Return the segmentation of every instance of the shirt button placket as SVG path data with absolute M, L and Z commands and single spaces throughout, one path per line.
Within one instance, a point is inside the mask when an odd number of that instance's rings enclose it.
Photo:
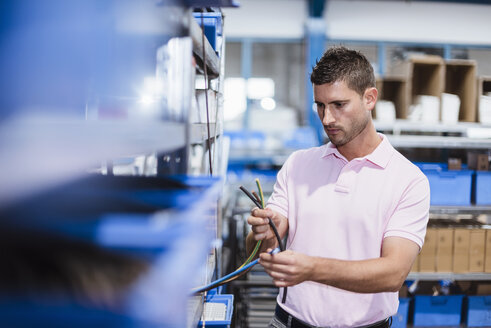
M 338 177 L 335 187 L 335 191 L 342 193 L 349 193 L 349 190 L 348 177 L 350 173 L 350 169 L 352 165 L 349 161 L 342 169 Z

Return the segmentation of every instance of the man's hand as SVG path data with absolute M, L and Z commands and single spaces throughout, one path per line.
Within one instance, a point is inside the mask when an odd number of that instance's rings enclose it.
M 268 208 L 264 209 L 260 209 L 256 207 L 251 211 L 251 215 L 247 221 L 251 226 L 253 237 L 255 241 L 263 240 L 267 240 L 275 238 L 274 232 L 269 225 L 269 222 L 268 218 L 271 218 L 277 229 L 282 239 L 284 237 L 288 228 L 288 223 L 287 219 L 278 213 Z
M 288 230 L 288 219 L 282 215 L 270 209 L 260 209 L 256 207 L 252 211 L 247 221 L 251 226 L 251 231 L 247 237 L 246 244 L 247 254 L 251 253 L 257 241 L 262 240 L 263 242 L 260 251 L 264 251 L 268 248 L 274 248 L 278 246 L 274 233 L 269 225 L 268 217 L 271 218 L 276 227 L 281 238 L 284 238 Z
M 260 254 L 260 259 L 259 263 L 264 267 L 266 271 L 273 279 L 275 286 L 280 287 L 284 287 L 296 285 L 307 280 L 311 280 L 311 274 L 314 268 L 314 258 L 304 254 L 295 252 L 290 250 L 287 250 L 283 252 L 275 254 L 264 253 Z M 272 251 L 268 248 L 268 252 Z

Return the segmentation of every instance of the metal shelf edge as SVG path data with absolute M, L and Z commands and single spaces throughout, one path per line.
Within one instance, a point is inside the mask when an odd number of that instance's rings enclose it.
M 205 57 L 205 62 L 207 69 L 207 75 L 214 78 L 219 76 L 220 72 L 220 60 L 212 47 L 208 41 L 205 36 L 204 41 Z M 202 66 L 203 62 L 203 47 L 202 30 L 197 21 L 192 17 L 190 21 L 190 35 L 192 39 L 193 45 L 193 51 L 195 55 L 200 62 L 199 65 Z
M 491 273 L 443 273 L 445 272 L 439 273 L 440 272 L 432 273 L 412 272 L 408 274 L 407 280 L 423 280 L 427 281 L 436 280 L 450 280 L 454 281 L 459 280 L 491 280 Z
M 206 123 L 191 123 L 190 140 L 190 144 L 200 144 L 208 139 L 208 132 Z M 221 124 L 218 124 L 218 128 L 216 123 L 210 123 L 210 138 L 212 139 L 219 136 L 223 133 Z
M 386 135 L 392 145 L 395 147 L 422 148 L 459 148 L 482 149 L 491 149 L 491 139 L 477 139 L 462 137 L 429 136 L 400 135 Z

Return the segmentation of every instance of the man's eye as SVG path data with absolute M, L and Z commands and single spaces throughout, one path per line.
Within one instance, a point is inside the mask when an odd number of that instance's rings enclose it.
M 334 103 L 335 107 L 339 109 L 344 107 L 345 104 L 343 103 Z

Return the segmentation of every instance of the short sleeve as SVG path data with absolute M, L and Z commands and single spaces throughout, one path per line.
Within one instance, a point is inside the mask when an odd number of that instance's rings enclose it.
M 273 190 L 273 192 L 269 199 L 266 206 L 275 211 L 288 218 L 289 217 L 288 212 L 289 207 L 288 196 L 288 176 L 289 166 L 291 165 L 293 154 L 287 159 L 282 167 L 278 173 L 276 181 Z
M 385 231 L 384 238 L 389 237 L 400 237 L 408 239 L 416 243 L 421 249 L 423 245 L 427 225 L 429 217 L 430 197 L 430 190 L 428 180 L 424 175 L 421 175 L 410 183 L 403 193 L 396 207 L 394 212 L 390 218 Z

